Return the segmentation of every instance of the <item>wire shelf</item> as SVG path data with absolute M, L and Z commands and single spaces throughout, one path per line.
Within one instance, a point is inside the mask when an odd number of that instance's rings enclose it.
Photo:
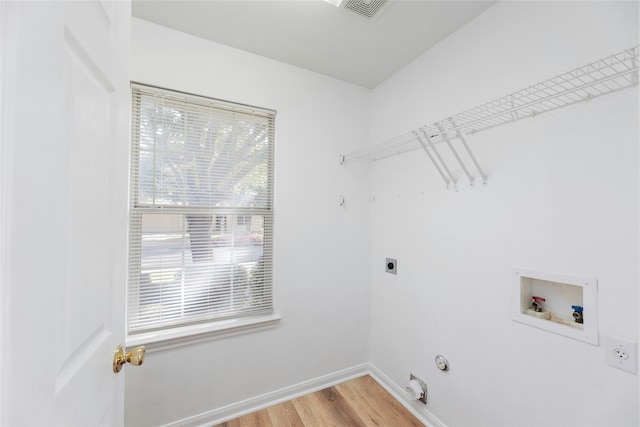
M 417 149 L 423 148 L 438 170 L 448 186 L 456 183 L 437 151 L 434 144 L 444 142 L 448 144 L 472 184 L 474 180 L 450 142 L 456 139 L 461 141 L 479 172 L 482 179 L 486 182 L 486 178 L 468 147 L 463 135 L 470 135 L 480 131 L 540 114 L 630 87 L 638 85 L 638 60 L 639 46 L 632 48 L 599 60 L 554 77 L 455 115 L 408 132 L 367 148 L 344 155 L 343 160 L 378 160 Z

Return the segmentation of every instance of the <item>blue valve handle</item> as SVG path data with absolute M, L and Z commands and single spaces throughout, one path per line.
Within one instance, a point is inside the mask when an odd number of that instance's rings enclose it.
M 572 309 L 577 312 L 580 313 L 584 312 L 583 311 L 583 307 L 582 306 L 572 305 Z

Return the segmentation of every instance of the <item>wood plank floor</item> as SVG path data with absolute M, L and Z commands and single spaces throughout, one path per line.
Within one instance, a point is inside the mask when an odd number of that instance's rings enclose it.
M 384 426 L 395 427 L 424 426 L 405 407 L 396 400 L 370 376 L 366 375 L 344 383 L 270 407 L 218 425 L 213 427 L 367 427 L 372 426 L 379 427 Z

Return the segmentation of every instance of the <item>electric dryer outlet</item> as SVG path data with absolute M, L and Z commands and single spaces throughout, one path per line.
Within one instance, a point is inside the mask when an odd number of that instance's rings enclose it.
M 629 341 L 616 337 L 608 336 L 610 337 L 606 337 L 605 344 L 606 360 L 609 365 L 628 372 L 635 374 L 637 373 L 637 343 Z

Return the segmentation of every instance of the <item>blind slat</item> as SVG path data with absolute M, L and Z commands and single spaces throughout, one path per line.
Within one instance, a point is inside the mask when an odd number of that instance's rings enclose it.
M 135 84 L 132 88 L 132 149 L 130 223 L 128 327 L 130 333 L 169 328 L 194 323 L 269 313 L 273 311 L 272 283 L 274 140 L 275 112 L 153 88 Z

